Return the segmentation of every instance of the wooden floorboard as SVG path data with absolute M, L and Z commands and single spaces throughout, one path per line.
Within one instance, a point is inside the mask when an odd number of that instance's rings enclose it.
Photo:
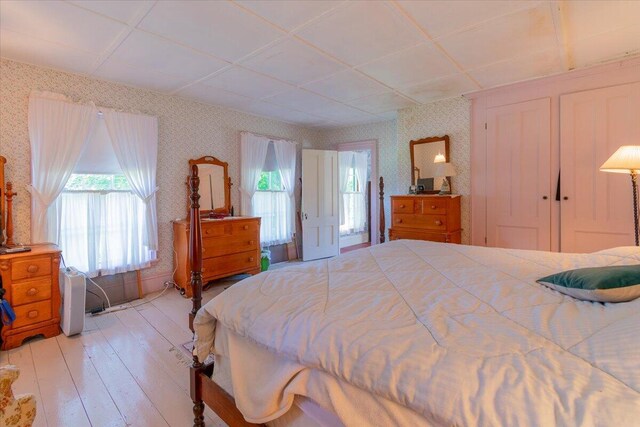
M 61 335 L 48 339 L 34 339 L 13 350 L 0 352 L 0 365 L 13 364 L 20 368 L 20 376 L 13 386 L 15 394 L 34 393 L 37 401 L 37 414 L 34 427 L 58 427 L 79 426 L 111 427 L 124 426 L 159 427 L 166 426 L 185 427 L 193 424 L 192 404 L 189 394 L 189 375 L 190 355 L 181 347 L 193 338 L 188 326 L 188 315 L 192 303 L 171 288 L 157 298 L 158 292 L 126 306 L 125 310 L 96 316 L 86 316 L 84 333 L 71 337 Z M 233 282 L 226 281 L 204 292 L 203 305 Z M 207 407 L 205 418 L 206 425 L 221 427 L 226 425 Z

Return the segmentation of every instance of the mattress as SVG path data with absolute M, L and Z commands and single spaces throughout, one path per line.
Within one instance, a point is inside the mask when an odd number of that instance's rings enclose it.
M 591 266 L 640 264 L 640 253 L 636 247 L 618 248 L 591 254 L 565 254 L 453 245 L 419 241 L 399 240 L 349 253 L 333 259 L 301 264 L 251 277 L 231 287 L 202 308 L 195 319 L 197 355 L 202 359 L 210 353 L 228 355 L 237 405 L 248 420 L 263 422 L 278 418 L 292 406 L 296 395 L 309 396 L 310 387 L 323 387 L 329 399 L 338 396 L 334 411 L 344 425 L 380 425 L 375 420 L 344 418 L 339 409 L 350 399 L 339 393 L 340 387 L 354 387 L 377 399 L 404 407 L 431 425 L 634 425 L 640 416 L 640 299 L 626 303 L 606 304 L 578 301 L 536 283 L 535 279 L 567 269 Z M 256 348 L 273 361 L 275 369 L 265 372 L 255 368 Z M 217 325 L 228 329 L 227 340 L 217 339 Z M 411 425 L 401 418 L 392 424 Z

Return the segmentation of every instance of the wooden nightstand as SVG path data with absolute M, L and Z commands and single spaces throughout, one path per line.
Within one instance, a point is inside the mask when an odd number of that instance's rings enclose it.
M 59 278 L 60 250 L 57 246 L 50 244 L 33 245 L 31 251 L 23 253 L 0 255 L 0 274 L 2 278 L 3 287 L 6 291 L 4 297 L 12 306 L 16 315 L 16 319 L 11 326 L 2 326 L 2 350 L 6 350 L 20 346 L 25 338 L 41 334 L 46 338 L 54 337 L 60 333 L 60 308 L 61 300 L 59 286 Z
M 418 195 L 404 195 L 402 196 L 391 196 L 392 212 L 391 228 L 389 232 L 389 240 L 403 239 L 426 240 L 447 243 L 461 243 L 461 215 L 460 196 Z

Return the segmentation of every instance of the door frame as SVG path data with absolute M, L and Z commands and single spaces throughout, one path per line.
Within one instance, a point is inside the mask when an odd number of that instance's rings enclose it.
M 378 139 L 366 140 L 340 143 L 333 145 L 338 152 L 345 151 L 371 150 L 371 228 L 372 232 L 370 237 L 369 235 L 371 245 L 378 244 L 380 235 L 379 230 L 379 207 L 378 168 L 377 151 Z

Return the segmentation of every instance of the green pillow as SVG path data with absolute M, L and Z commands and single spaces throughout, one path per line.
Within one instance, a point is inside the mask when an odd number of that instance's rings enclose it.
M 615 266 L 584 268 L 566 271 L 541 278 L 537 282 L 565 294 L 581 300 L 603 302 L 619 302 L 630 301 L 640 296 L 640 265 L 624 265 L 622 266 Z

